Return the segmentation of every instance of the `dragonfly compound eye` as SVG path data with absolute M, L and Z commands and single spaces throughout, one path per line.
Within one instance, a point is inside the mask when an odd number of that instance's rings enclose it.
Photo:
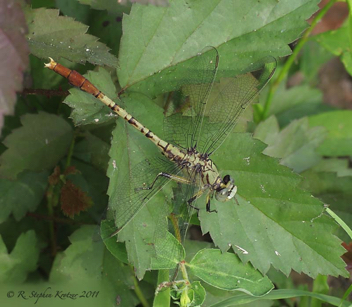
M 223 182 L 226 186 L 227 184 L 231 179 L 232 178 L 228 175 L 225 175 L 223 179 Z

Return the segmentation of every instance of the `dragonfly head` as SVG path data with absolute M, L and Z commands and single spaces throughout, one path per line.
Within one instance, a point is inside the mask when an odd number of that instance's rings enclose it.
M 220 187 L 217 191 L 216 190 L 215 197 L 218 201 L 222 201 L 222 202 L 230 200 L 234 197 L 237 191 L 237 187 L 234 183 L 234 179 L 228 175 L 225 175 L 223 179 L 221 185 L 220 183 Z

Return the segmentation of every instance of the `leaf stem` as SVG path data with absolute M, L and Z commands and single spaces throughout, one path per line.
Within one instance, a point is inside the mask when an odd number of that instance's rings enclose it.
M 337 0 L 330 0 L 328 4 L 320 10 L 318 14 L 314 18 L 312 21 L 311 26 L 307 29 L 295 48 L 294 49 L 291 55 L 287 60 L 274 81 L 270 83 L 269 88 L 269 92 L 263 109 L 259 117 L 259 121 L 265 120 L 268 116 L 273 97 L 280 83 L 283 81 L 292 65 L 296 59 L 299 53 L 305 44 L 308 40 L 310 34 L 317 24 L 327 12 L 330 8 Z
M 137 279 L 134 274 L 134 272 L 133 271 L 132 278 L 133 276 L 134 287 L 134 291 L 143 307 L 149 307 L 149 304 L 143 294 L 139 286 Z M 131 266 L 132 270 L 134 269 Z

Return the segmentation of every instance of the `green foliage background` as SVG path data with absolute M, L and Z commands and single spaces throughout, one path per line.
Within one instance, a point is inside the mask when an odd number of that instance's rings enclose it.
M 15 115 L 5 119 L 0 160 L 0 226 L 1 236 L 0 247 L 2 294 L 5 306 L 11 301 L 6 296 L 7 291 L 47 291 L 55 294 L 58 289 L 75 293 L 100 291 L 98 297 L 80 298 L 76 300 L 39 299 L 37 305 L 110 305 L 119 301 L 121 306 L 170 306 L 170 294 L 191 306 L 231 306 L 245 304 L 268 307 L 276 299 L 308 295 L 317 297 L 314 292 L 271 291 L 274 283 L 284 290 L 281 273 L 288 276 L 292 270 L 316 278 L 320 275 L 349 276 L 341 256 L 345 251 L 339 238 L 348 241 L 347 237 L 324 211 L 326 203 L 350 225 L 351 174 L 347 159 L 352 155 L 351 111 L 336 110 L 323 104 L 321 92 L 311 85 L 316 81 L 318 68 L 333 55 L 340 57 L 348 72 L 352 71 L 350 31 L 350 20 L 339 30 L 318 35 L 306 44 L 296 68 L 305 74 L 305 83 L 288 90 L 283 83 L 278 86 L 271 102 L 269 112 L 265 114 L 267 92 L 263 93 L 252 118 L 250 110 L 212 158 L 222 175 L 229 174 L 235 178 L 238 189 L 238 202 L 212 203 L 219 213 L 210 215 L 201 207 L 198 222 L 203 233 L 209 233 L 213 243 L 193 241 L 180 245 L 168 231 L 167 222 L 176 193 L 172 186 L 168 186 L 143 208 L 118 236 L 105 241 L 95 240 L 101 215 L 107 206 L 113 207 L 119 194 L 118 177 L 122 174 L 129 180 L 134 165 L 147 157 L 159 154 L 152 144 L 115 115 L 99 101 L 90 95 L 68 85 L 66 80 L 43 68 L 43 63 L 49 56 L 63 64 L 82 73 L 91 69 L 85 76 L 100 89 L 158 135 L 163 136 L 164 98 L 187 76 L 186 64 L 208 45 L 216 47 L 221 57 L 216 82 L 225 77 L 234 76 L 265 56 L 283 58 L 291 54 L 289 44 L 299 38 L 308 26 L 306 21 L 317 9 L 318 0 L 274 1 L 236 0 L 175 0 L 160 6 L 136 4 L 123 6 L 113 1 L 49 1 L 44 4 L 38 0 L 23 8 L 28 26 L 27 40 L 30 48 L 30 70 L 34 88 L 70 89 L 63 106 L 61 97 L 19 96 Z M 169 279 L 168 275 L 185 256 L 191 284 L 176 294 L 167 289 L 154 297 L 155 286 Z M 66 217 L 60 207 L 60 190 L 69 180 L 74 186 L 72 204 L 83 202 L 83 211 L 72 220 Z M 339 299 L 321 295 L 320 299 L 335 305 L 339 305 Z M 162 247 L 154 242 L 157 230 L 165 240 Z M 92 200 L 92 206 L 82 200 L 82 193 Z M 16 297 L 16 304 L 28 304 L 26 300 Z M 279 63 L 277 75 L 285 68 Z M 317 54 L 321 56 L 314 62 L 310 59 Z M 59 173 L 53 173 L 56 166 L 60 167 Z M 273 85 L 266 91 L 273 92 Z M 123 101 L 115 98 L 120 94 Z

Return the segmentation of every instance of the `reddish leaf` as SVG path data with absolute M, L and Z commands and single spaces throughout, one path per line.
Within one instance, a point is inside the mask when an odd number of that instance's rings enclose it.
M 130 1 L 130 3 L 137 3 L 146 5 L 151 4 L 149 5 L 161 6 L 165 7 L 169 5 L 168 1 L 166 0 L 120 0 L 119 3 L 123 5 L 128 5 Z
M 70 181 L 68 179 L 61 189 L 61 208 L 64 214 L 74 219 L 74 215 L 78 214 L 82 211 L 84 211 L 93 204 L 92 199 L 83 191 L 77 186 Z
M 81 172 L 75 168 L 77 167 L 73 166 L 69 166 L 69 168 L 68 166 L 64 172 L 65 177 L 66 176 L 70 174 L 76 174 Z
M 347 245 L 344 241 L 342 244 L 345 249 L 347 250 L 345 254 L 343 256 L 342 254 L 342 259 L 346 262 L 347 266 L 347 268 L 350 272 L 352 269 L 352 242 L 351 242 L 348 244 Z
M 53 172 L 49 177 L 48 180 L 50 185 L 57 185 L 59 183 L 60 179 L 61 171 L 59 166 L 56 166 Z
M 23 72 L 28 65 L 28 57 L 29 51 L 25 36 L 27 28 L 23 12 L 18 1 L 12 0 L 0 1 L 0 65 L 1 69 L 0 78 L 0 131 L 3 124 L 3 116 L 6 115 L 13 114 L 16 100 L 16 91 L 21 91 L 22 89 Z

